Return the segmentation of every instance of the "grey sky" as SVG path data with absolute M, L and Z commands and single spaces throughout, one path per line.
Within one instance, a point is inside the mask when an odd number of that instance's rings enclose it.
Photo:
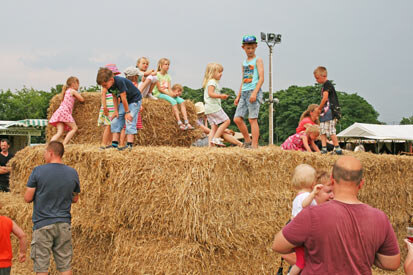
M 241 78 L 240 64 L 245 57 L 240 42 L 243 34 L 255 34 L 258 38 L 261 31 L 281 33 L 283 42 L 276 46 L 274 61 L 274 90 L 286 89 L 291 85 L 311 85 L 315 82 L 311 73 L 317 65 L 327 66 L 329 78 L 335 81 L 337 90 L 362 95 L 380 114 L 379 120 L 389 123 L 399 122 L 401 118 L 413 115 L 410 77 L 413 71 L 413 18 L 411 14 L 413 4 L 412 0 L 341 0 L 283 1 L 279 0 L 259 1 L 198 0 L 152 1 L 69 1 L 49 0 L 39 1 L 26 0 L 22 1 L 2 1 L 0 13 L 1 32 L 0 55 L 0 89 L 20 89 L 24 86 L 47 90 L 57 84 L 62 83 L 71 75 L 79 76 L 82 86 L 94 85 L 98 67 L 110 63 L 116 63 L 120 70 L 135 64 L 137 57 L 148 56 L 154 69 L 161 56 L 171 59 L 170 73 L 173 81 L 194 88 L 200 88 L 206 64 L 213 61 L 223 64 L 224 72 L 221 82 L 222 86 L 238 90 Z M 264 59 L 265 77 L 264 90 L 268 90 L 268 50 L 266 44 L 260 43 L 256 54 Z

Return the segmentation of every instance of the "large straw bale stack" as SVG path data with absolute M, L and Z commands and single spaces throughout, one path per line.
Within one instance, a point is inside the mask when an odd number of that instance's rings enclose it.
M 138 131 L 135 140 L 136 145 L 158 146 L 162 145 L 169 146 L 189 146 L 202 135 L 202 130 L 198 129 L 197 130 L 185 131 L 180 130 L 174 117 L 172 111 L 171 106 L 166 100 L 154 100 L 144 98 L 142 104 L 143 108 L 142 115 L 143 129 Z M 99 127 L 97 125 L 98 116 L 101 103 L 101 92 L 85 92 L 81 93 L 85 100 L 84 104 L 76 101 L 73 112 L 73 116 L 79 129 L 75 136 L 71 139 L 70 143 L 75 144 L 97 144 L 101 141 L 103 130 L 103 126 Z M 190 123 L 195 127 L 197 117 L 194 104 L 188 100 L 185 103 Z M 49 120 L 60 104 L 60 95 L 56 95 L 51 99 L 48 111 L 48 118 Z M 48 124 L 46 131 L 46 136 L 48 141 L 56 132 L 56 128 Z
M 334 162 L 339 157 L 299 152 L 282 151 L 277 147 L 266 147 L 255 150 L 232 148 L 227 149 L 152 147 L 136 147 L 130 152 L 111 150 L 102 151 L 87 145 L 67 145 L 64 159 L 65 163 L 77 169 L 81 182 L 81 200 L 73 208 L 73 233 L 75 245 L 75 269 L 81 274 L 106 274 L 134 274 L 133 269 L 150 274 L 190 273 L 199 274 L 273 274 L 279 257 L 269 249 L 274 235 L 290 218 L 291 204 L 295 191 L 291 189 L 290 177 L 297 164 L 307 163 L 318 169 L 330 171 Z M 405 250 L 402 240 L 405 235 L 405 227 L 413 211 L 412 206 L 413 158 L 397 156 L 380 156 L 367 153 L 356 153 L 364 166 L 366 183 L 360 194 L 361 200 L 384 211 L 389 217 L 394 227 L 403 251 Z M 11 188 L 16 195 L 20 197 L 32 167 L 42 163 L 43 146 L 21 150 L 11 162 L 12 167 Z

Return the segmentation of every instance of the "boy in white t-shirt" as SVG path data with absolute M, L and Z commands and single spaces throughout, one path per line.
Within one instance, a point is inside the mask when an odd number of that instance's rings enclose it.
M 316 196 L 323 187 L 323 184 L 316 184 L 316 170 L 308 164 L 300 164 L 295 168 L 294 173 L 292 179 L 292 184 L 295 189 L 297 189 L 297 195 L 293 201 L 292 212 L 292 220 L 300 213 L 302 209 L 311 205 L 317 205 L 315 198 Z M 304 251 L 303 247 L 299 247 L 295 249 L 297 259 L 295 265 L 291 269 L 289 275 L 299 274 L 304 267 Z

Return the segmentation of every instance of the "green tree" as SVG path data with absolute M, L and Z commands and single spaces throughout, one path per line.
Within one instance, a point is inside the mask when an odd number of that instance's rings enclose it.
M 402 125 L 408 125 L 413 124 L 413 115 L 409 117 L 403 117 L 399 124 Z

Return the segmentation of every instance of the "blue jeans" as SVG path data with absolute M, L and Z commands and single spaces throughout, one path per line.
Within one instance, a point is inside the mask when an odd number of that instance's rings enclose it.
M 241 117 L 245 118 L 248 113 L 248 119 L 254 119 L 258 118 L 260 106 L 262 104 L 263 96 L 262 90 L 260 89 L 256 97 L 256 101 L 252 103 L 249 100 L 253 90 L 243 91 L 241 93 L 240 99 L 238 104 L 236 110 L 234 117 Z
M 125 112 L 124 107 L 122 103 L 119 103 L 118 111 L 119 113 L 119 117 L 112 120 L 111 127 L 111 132 L 114 133 L 120 133 L 126 122 L 126 129 L 125 133 L 128 135 L 129 134 L 136 134 L 137 132 L 137 127 L 136 129 L 138 113 L 140 109 L 142 103 L 142 99 L 140 101 L 128 104 L 129 108 L 130 114 L 132 117 L 132 121 L 125 121 Z

